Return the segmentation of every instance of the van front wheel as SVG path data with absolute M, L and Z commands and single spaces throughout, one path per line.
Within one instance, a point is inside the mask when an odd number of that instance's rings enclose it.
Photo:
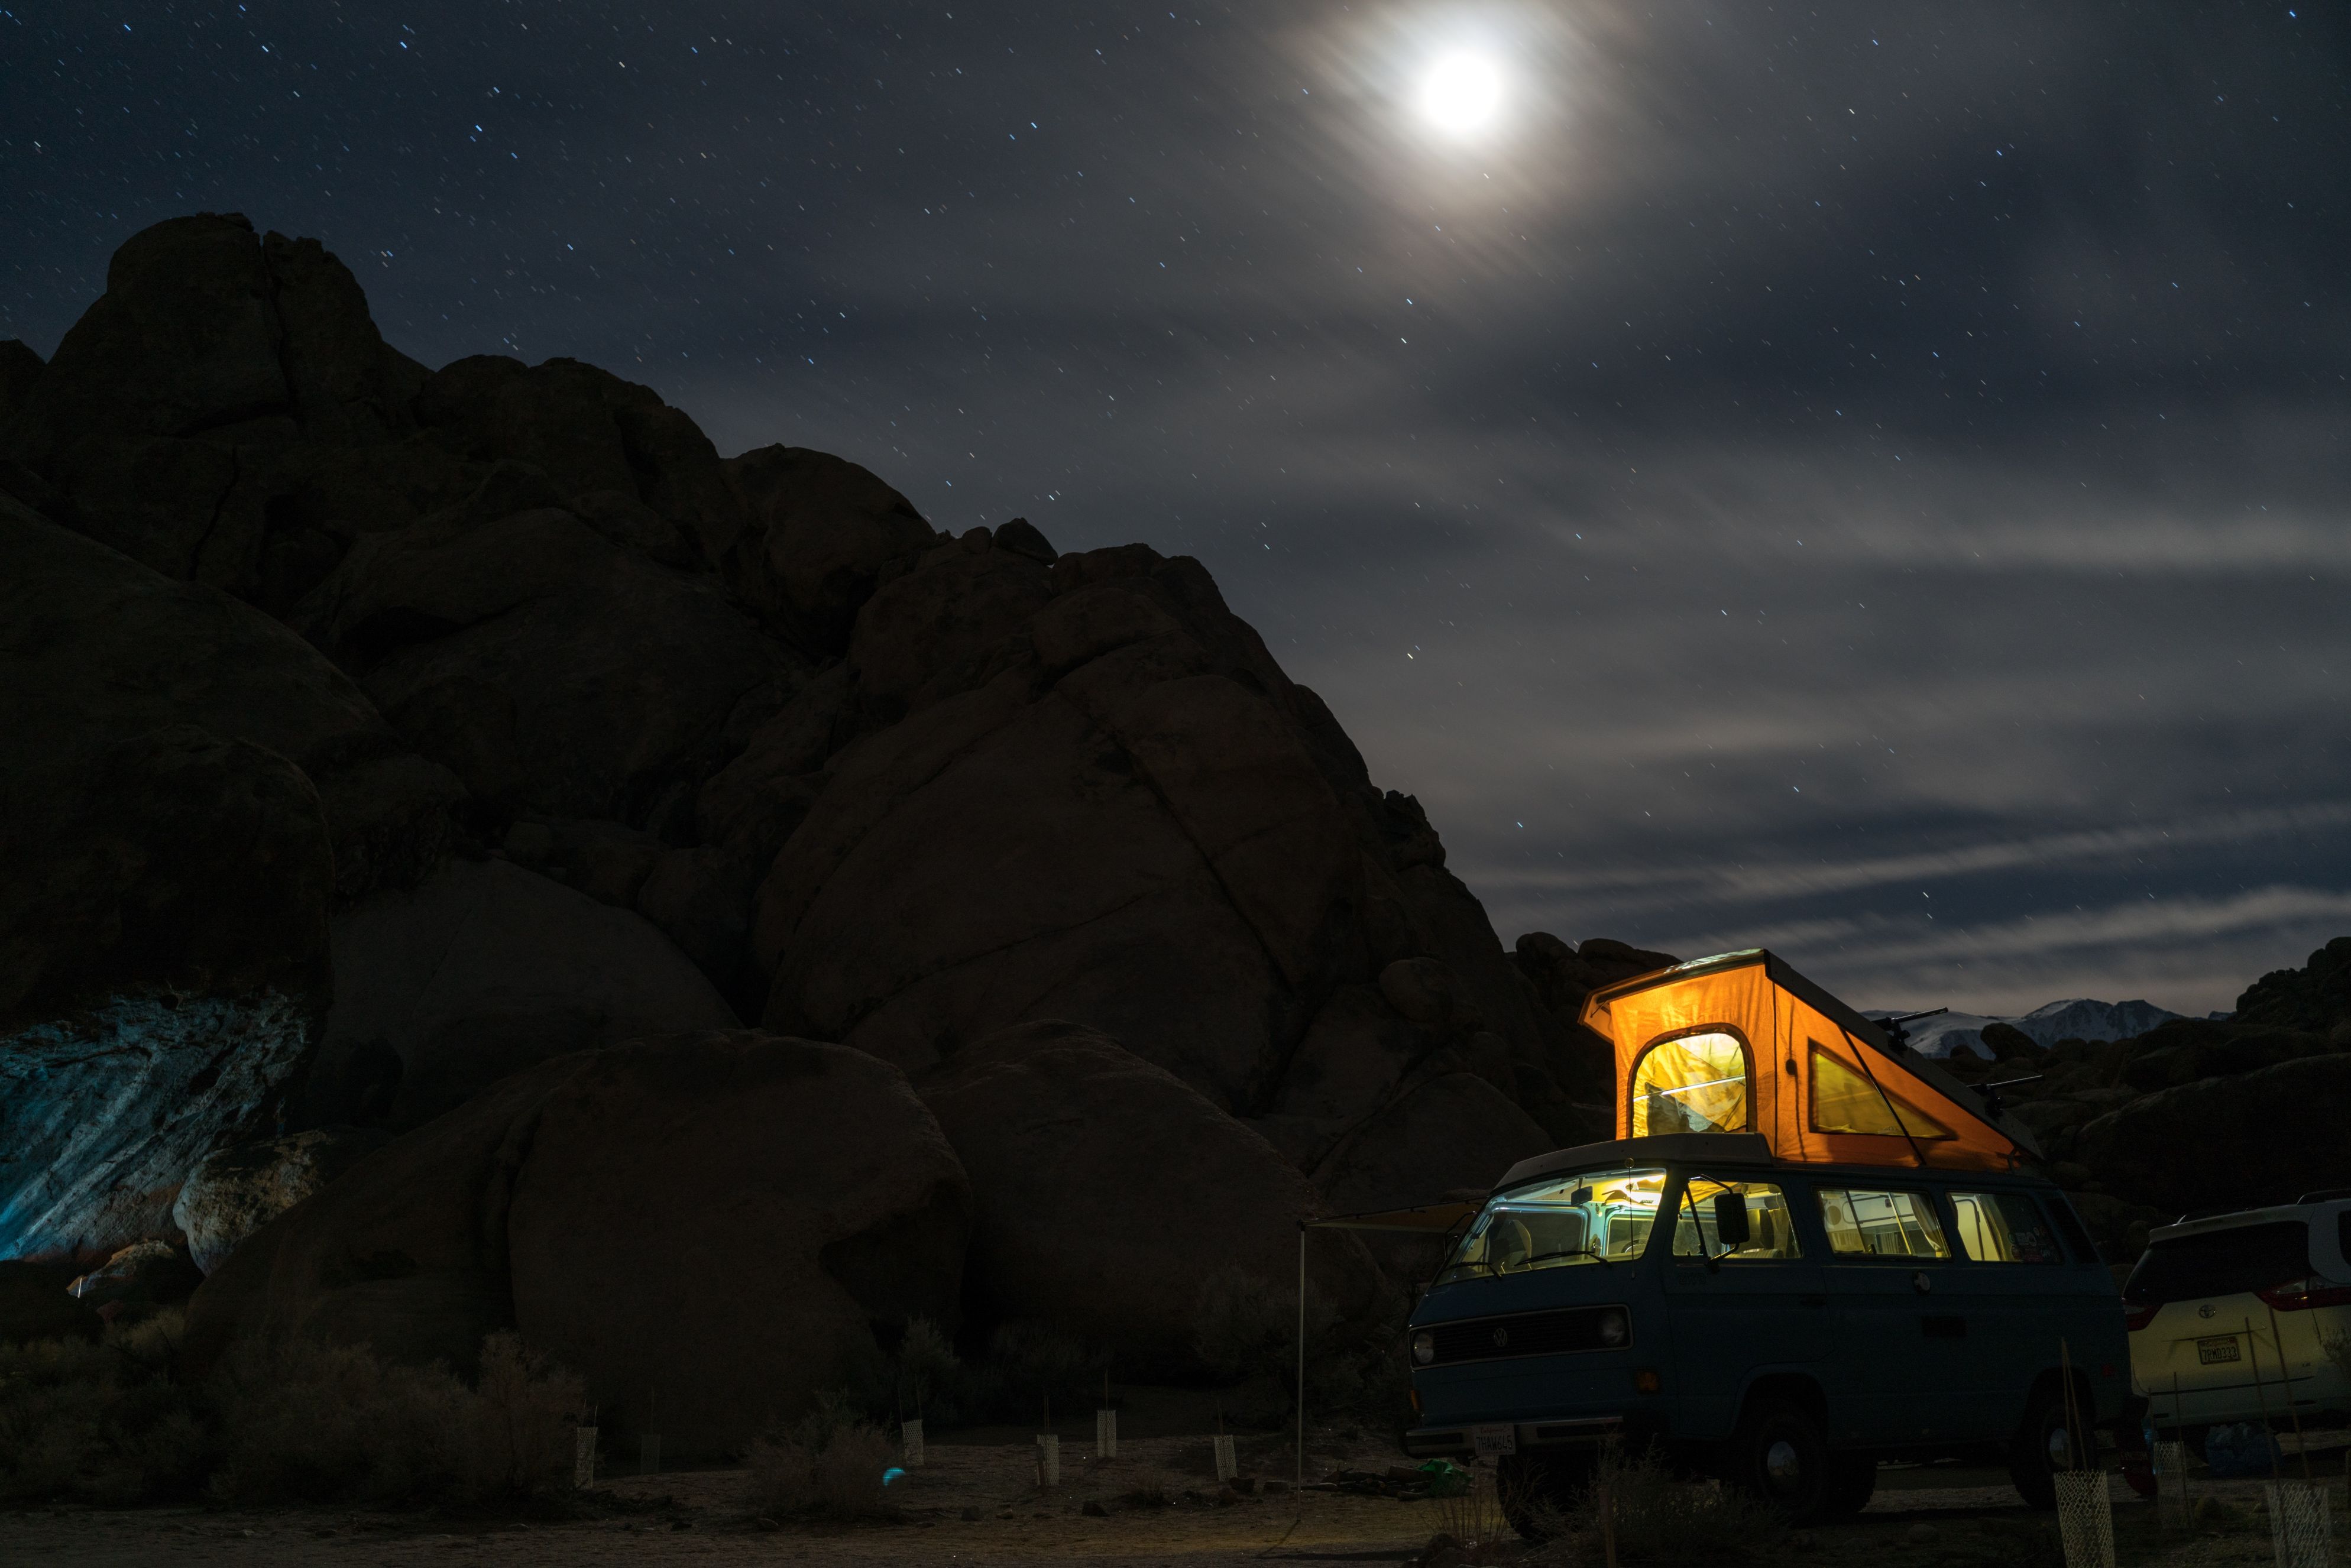
M 1803 1406 L 1786 1400 L 1762 1399 L 1749 1405 L 1724 1453 L 1725 1479 L 1773 1506 L 1793 1524 L 1810 1523 L 1823 1516 L 1830 1503 L 1830 1455 L 1819 1424 Z

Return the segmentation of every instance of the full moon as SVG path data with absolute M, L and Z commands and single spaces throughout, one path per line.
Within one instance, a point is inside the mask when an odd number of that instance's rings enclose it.
M 1437 128 L 1456 136 L 1468 136 L 1483 129 L 1493 120 L 1504 90 L 1501 75 L 1492 61 L 1482 55 L 1458 50 L 1438 57 L 1423 78 L 1418 96 L 1418 108 L 1425 118 Z

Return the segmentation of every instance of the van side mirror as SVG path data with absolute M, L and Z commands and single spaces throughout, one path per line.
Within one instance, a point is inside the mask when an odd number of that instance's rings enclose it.
M 1748 1244 L 1751 1238 L 1750 1217 L 1743 1196 L 1735 1192 L 1724 1191 L 1713 1195 L 1712 1203 L 1718 1242 L 1726 1253 L 1734 1251 Z

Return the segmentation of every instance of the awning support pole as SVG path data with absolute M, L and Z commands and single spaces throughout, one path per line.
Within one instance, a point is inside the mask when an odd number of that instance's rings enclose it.
M 1299 1227 L 1298 1361 L 1297 1391 L 1297 1443 L 1295 1484 L 1301 1489 L 1303 1482 L 1305 1351 L 1306 1300 L 1306 1258 L 1307 1227 L 1301 1222 Z

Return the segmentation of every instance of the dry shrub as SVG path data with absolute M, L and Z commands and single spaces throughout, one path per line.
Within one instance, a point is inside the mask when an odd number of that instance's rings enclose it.
M 183 1319 L 176 1310 L 167 1310 L 131 1325 L 109 1329 L 100 1342 L 51 1341 L 0 1348 L 0 1501 L 16 1505 L 62 1499 L 112 1505 L 188 1496 L 200 1487 L 210 1459 L 211 1441 L 195 1398 L 172 1377 Z
M 840 1424 L 827 1422 L 828 1412 L 820 1409 L 788 1436 L 763 1437 L 754 1444 L 750 1457 L 753 1512 L 763 1514 L 797 1514 L 840 1520 L 880 1519 L 894 1516 L 895 1511 L 887 1495 L 883 1475 L 896 1463 L 896 1448 L 880 1428 L 861 1421 Z
M 220 1500 L 244 1502 L 374 1500 L 482 1501 L 553 1490 L 569 1480 L 572 1427 L 583 1396 L 579 1380 L 527 1354 L 515 1335 L 501 1333 L 486 1339 L 477 1389 L 470 1390 L 445 1370 L 385 1364 L 366 1349 L 297 1343 L 268 1348 L 247 1345 L 233 1355 L 215 1382 L 225 1452 L 210 1490 Z
M 172 1309 L 109 1331 L 99 1342 L 52 1341 L 0 1349 L 0 1502 L 19 1504 L 64 1499 L 116 1506 L 198 1497 L 242 1502 L 380 1500 L 482 1501 L 524 1496 L 568 1484 L 572 1451 L 571 1428 L 582 1400 L 580 1382 L 528 1353 L 514 1334 L 494 1334 L 485 1342 L 477 1386 L 470 1389 L 444 1370 L 390 1365 L 365 1349 L 304 1343 L 241 1346 L 203 1386 L 190 1386 L 176 1376 L 183 1316 Z
M 1652 1451 L 1611 1451 L 1602 1457 L 1590 1485 L 1559 1511 L 1537 1507 L 1538 1531 L 1547 1541 L 1540 1560 L 1559 1564 L 1597 1563 L 1602 1553 L 1604 1505 L 1614 1514 L 1616 1556 L 1625 1564 L 1676 1564 L 1749 1562 L 1773 1553 L 1788 1534 L 1785 1521 L 1771 1506 L 1740 1490 L 1712 1480 L 1693 1480 L 1676 1474 Z
M 1490 1467 L 1479 1464 L 1469 1468 L 1468 1486 L 1449 1494 L 1433 1496 L 1441 1534 L 1454 1545 L 1456 1556 L 1466 1562 L 1482 1560 L 1496 1545 L 1515 1541 L 1516 1532 L 1505 1518 L 1498 1490 L 1499 1478 Z

